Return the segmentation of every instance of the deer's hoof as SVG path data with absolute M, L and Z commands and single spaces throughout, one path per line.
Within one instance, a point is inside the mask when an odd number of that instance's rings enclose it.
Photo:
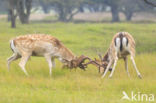
M 113 78 L 111 77 L 113 76 L 109 76 L 109 79 Z
M 142 78 L 141 74 L 140 73 L 138 76 L 141 80 Z

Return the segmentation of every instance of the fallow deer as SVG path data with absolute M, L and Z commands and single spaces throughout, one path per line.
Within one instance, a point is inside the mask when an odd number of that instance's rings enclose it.
M 87 68 L 83 65 L 82 64 L 88 57 L 82 55 L 79 57 L 75 56 L 71 51 L 64 46 L 62 42 L 61 42 L 56 38 L 52 36 L 43 34 L 29 34 L 31 35 L 20 36 L 13 38 L 15 39 L 10 40 L 10 46 L 13 52 L 13 54 L 10 58 L 9 57 L 7 61 L 8 71 L 10 68 L 10 63 L 13 61 L 19 59 L 17 58 L 21 58 L 19 65 L 26 75 L 28 75 L 27 70 L 26 72 L 25 67 L 26 63 L 30 57 L 31 56 L 44 56 L 46 59 L 49 65 L 49 69 L 50 77 L 52 74 L 52 68 L 56 67 L 55 66 L 55 64 L 54 59 L 57 58 L 68 67 L 70 68 L 74 68 L 79 67 L 82 69 L 83 69 Z
M 135 53 L 135 42 L 133 37 L 127 32 L 120 32 L 116 34 L 115 35 L 113 38 L 109 48 L 103 58 L 102 59 L 102 55 L 101 58 L 100 56 L 101 60 L 97 60 L 91 61 L 88 63 L 84 65 L 92 64 L 97 65 L 97 67 L 101 68 L 102 67 L 104 68 L 104 72 L 102 76 L 102 78 L 104 78 L 106 74 L 109 71 L 107 70 L 112 70 L 110 76 L 109 74 L 109 78 L 111 78 L 114 72 L 118 59 L 124 59 L 125 64 L 125 68 L 128 75 L 130 78 L 129 70 L 128 72 L 127 56 L 130 55 L 130 58 L 136 71 L 139 78 L 143 78 L 142 77 L 136 66 L 135 59 L 134 61 Z M 113 68 L 110 67 L 113 65 Z

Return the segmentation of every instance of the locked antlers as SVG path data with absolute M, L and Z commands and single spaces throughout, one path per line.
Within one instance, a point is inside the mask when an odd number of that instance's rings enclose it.
M 66 66 L 70 68 L 70 69 L 79 67 L 81 69 L 86 70 L 84 69 L 88 66 L 83 63 L 87 60 L 91 61 L 89 60 L 91 60 L 89 57 L 82 55 L 78 57 L 76 57 L 76 58 L 72 60 L 67 62 L 67 65 L 62 66 L 65 67 L 66 67 Z
M 86 68 L 87 66 L 87 65 L 91 64 L 97 67 L 99 71 L 99 73 L 101 73 L 105 72 L 105 70 L 108 64 L 108 62 L 104 60 L 104 59 L 100 53 L 98 53 L 99 59 L 96 59 L 96 58 L 93 60 L 89 59 L 89 62 L 85 64 L 83 64 Z M 109 72 L 110 71 L 113 69 L 109 68 Z

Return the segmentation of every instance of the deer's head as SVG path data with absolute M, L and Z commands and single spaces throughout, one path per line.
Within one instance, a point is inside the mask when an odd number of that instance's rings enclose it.
M 79 67 L 81 69 L 86 70 L 84 69 L 88 66 L 83 64 L 85 61 L 85 60 L 89 59 L 87 60 L 91 60 L 89 57 L 82 55 L 78 57 L 77 57 L 74 59 L 70 61 L 67 61 L 66 59 L 66 64 L 62 67 L 66 67 L 70 68 L 70 69 Z

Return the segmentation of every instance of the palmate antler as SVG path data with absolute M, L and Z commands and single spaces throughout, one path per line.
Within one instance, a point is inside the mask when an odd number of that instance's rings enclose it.
M 105 61 L 103 59 L 101 54 L 99 53 L 98 52 L 99 59 L 94 58 L 96 59 L 95 60 L 91 60 L 89 57 L 89 62 L 82 65 L 85 67 L 86 67 L 90 64 L 92 64 L 96 66 L 98 69 L 100 74 L 102 68 L 103 72 L 105 71 L 107 65 Z M 109 68 L 109 72 L 110 71 L 113 69 Z
M 84 70 L 86 70 L 84 69 L 88 66 L 86 65 L 83 64 L 85 61 L 86 60 L 92 61 L 91 60 L 89 57 L 82 55 L 77 59 L 77 66 Z
M 97 53 L 98 55 L 100 60 L 97 60 L 95 57 L 95 60 L 91 60 L 89 57 L 89 62 L 84 64 L 82 64 L 86 67 L 88 66 L 86 65 L 92 64 L 97 66 L 98 68 L 103 67 L 101 63 L 98 63 L 103 61 L 103 59 L 102 55 L 98 52 Z M 98 61 L 98 62 L 97 63 L 97 61 Z
M 85 67 L 90 64 L 95 64 L 93 65 L 102 66 L 100 64 L 95 61 L 94 61 L 90 59 L 91 60 L 87 63 L 83 64 Z
M 79 67 L 84 70 L 85 70 L 86 67 L 87 69 L 87 65 L 91 64 L 95 65 L 100 68 L 101 67 L 103 66 L 97 62 L 95 61 L 97 60 L 94 61 L 89 58 L 89 57 L 82 55 L 80 57 L 76 59 L 76 63 L 78 63 L 74 66 Z M 99 52 L 98 55 L 101 61 L 103 61 L 103 60 L 102 56 Z M 86 61 L 84 60 L 89 60 L 89 62 L 87 63 L 83 63 Z
M 81 70 L 82 68 L 84 71 L 87 66 L 82 63 L 86 62 L 84 61 L 88 59 L 90 62 L 91 59 L 89 57 L 82 55 L 80 57 L 76 57 L 76 58 L 70 61 L 67 61 L 67 64 L 63 66 L 63 68 L 67 67 L 71 69 L 79 67 Z
M 97 68 L 98 66 L 99 72 L 100 74 L 100 68 L 104 66 L 102 65 L 97 62 L 96 63 L 96 58 L 95 60 L 91 60 L 87 63 L 83 64 L 86 68 L 89 64 L 92 64 L 96 66 Z

